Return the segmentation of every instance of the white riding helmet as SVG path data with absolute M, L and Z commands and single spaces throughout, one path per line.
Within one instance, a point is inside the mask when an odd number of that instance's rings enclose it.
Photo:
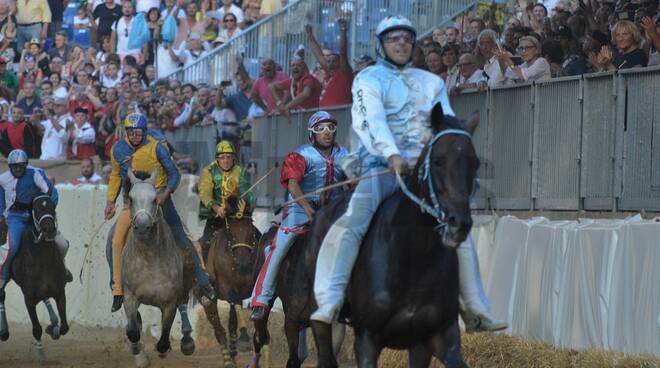
M 382 44 L 382 39 L 385 34 L 390 31 L 400 29 L 406 30 L 412 33 L 414 38 L 416 39 L 416 30 L 408 19 L 400 15 L 395 15 L 393 16 L 389 16 L 383 19 L 378 25 L 376 29 L 376 34 L 379 40 L 376 44 L 376 53 L 379 58 L 387 59 Z

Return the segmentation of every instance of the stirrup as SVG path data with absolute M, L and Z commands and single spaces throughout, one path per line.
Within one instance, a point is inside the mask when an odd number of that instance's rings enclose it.
M 256 321 L 262 320 L 265 318 L 266 312 L 266 307 L 262 306 L 255 306 L 252 310 L 250 317 L 251 320 Z

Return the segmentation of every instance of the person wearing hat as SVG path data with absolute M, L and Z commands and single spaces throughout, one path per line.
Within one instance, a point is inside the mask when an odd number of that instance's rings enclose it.
M 156 171 L 155 187 L 158 192 L 156 202 L 162 209 L 164 219 L 168 224 L 179 246 L 183 248 L 185 252 L 190 252 L 194 266 L 194 278 L 205 297 L 211 300 L 215 299 L 215 290 L 209 282 L 208 276 L 202 267 L 199 257 L 185 231 L 170 195 L 176 190 L 180 180 L 180 175 L 172 159 L 168 150 L 162 143 L 148 135 L 147 120 L 144 115 L 137 113 L 132 113 L 127 115 L 123 122 L 126 133 L 126 137 L 120 140 L 112 147 L 111 156 L 112 170 L 109 179 L 107 194 L 107 202 L 104 214 L 106 221 L 115 216 L 115 202 L 122 189 L 122 182 L 127 180 L 128 170 L 150 172 Z M 120 309 L 123 302 L 123 292 L 121 278 L 121 259 L 126 239 L 131 223 L 131 216 L 127 198 L 128 194 L 124 191 L 125 204 L 120 213 L 116 223 L 112 241 L 112 285 L 113 303 L 110 311 L 115 312 Z
M 95 141 L 96 137 L 95 130 L 88 121 L 88 110 L 83 107 L 79 107 L 74 110 L 74 124 L 70 124 L 68 128 L 69 132 L 69 139 L 71 143 L 71 153 L 73 159 L 81 160 L 86 158 L 90 158 L 96 155 L 96 148 Z
M 198 187 L 201 204 L 199 214 L 200 219 L 205 219 L 206 223 L 203 234 L 199 241 L 206 256 L 207 255 L 214 228 L 212 220 L 216 218 L 224 219 L 228 215 L 235 215 L 241 217 L 251 211 L 253 202 L 253 193 L 246 192 L 250 185 L 248 174 L 244 168 L 236 164 L 237 154 L 235 147 L 231 142 L 224 140 L 216 144 L 215 155 L 215 160 L 202 169 Z M 235 203 L 231 203 L 229 197 L 235 197 Z
M 0 56 L 0 86 L 6 87 L 8 89 L 12 92 L 13 96 L 17 96 L 19 85 L 19 81 L 15 73 L 11 69 L 7 70 L 7 61 L 4 57 Z
M 49 5 L 47 0 L 31 0 L 29 1 L 16 1 L 17 38 L 15 43 L 19 49 L 24 47 L 26 43 L 33 39 L 42 40 L 46 40 L 49 26 L 52 20 L 52 16 Z
M 0 293 L 4 293 L 4 289 L 10 277 L 10 267 L 13 259 L 20 249 L 23 233 L 32 220 L 31 206 L 33 198 L 38 194 L 44 194 L 49 196 L 56 207 L 58 202 L 58 195 L 57 191 L 42 169 L 30 166 L 28 156 L 23 150 L 15 149 L 9 153 L 7 158 L 9 170 L 0 175 L 0 233 L 3 237 L 0 242 L 7 242 L 9 251 L 6 258 L 0 260 Z M 55 244 L 63 257 L 67 254 L 69 242 L 58 232 L 54 240 Z M 72 274 L 66 269 L 68 283 L 72 281 Z
M 345 212 L 334 223 L 324 237 L 318 254 L 314 280 L 314 296 L 319 308 L 309 317 L 314 322 L 329 324 L 335 320 L 345 300 L 345 291 L 362 243 L 372 219 L 382 202 L 400 188 L 394 173 L 404 174 L 417 162 L 426 142 L 431 138 L 430 117 L 433 109 L 440 106 L 446 119 L 454 119 L 455 114 L 450 103 L 446 87 L 440 76 L 410 66 L 417 33 L 411 22 L 403 16 L 395 15 L 384 18 L 376 27 L 376 38 L 377 64 L 358 74 L 353 84 L 354 103 L 352 109 L 353 130 L 360 139 L 355 151 L 362 176 L 378 173 L 389 167 L 390 173 L 361 180 L 352 192 Z M 500 330 L 507 327 L 506 322 L 497 320 L 492 316 L 480 279 L 474 246 L 470 237 L 456 250 L 459 260 L 461 296 L 468 311 L 476 317 L 469 319 L 471 327 L 489 331 Z
M 280 183 L 287 190 L 286 201 L 296 201 L 283 209 L 282 222 L 271 244 L 267 249 L 266 259 L 261 269 L 256 282 L 251 300 L 252 313 L 250 319 L 259 320 L 264 319 L 275 292 L 279 268 L 289 249 L 293 244 L 296 236 L 304 232 L 321 206 L 328 202 L 342 192 L 341 188 L 334 189 L 306 198 L 299 198 L 304 195 L 345 179 L 345 174 L 339 163 L 347 156 L 347 150 L 335 142 L 336 133 L 338 122 L 331 114 L 325 111 L 318 111 L 309 118 L 307 128 L 309 135 L 309 143 L 302 146 L 286 156 L 283 163 L 280 179 Z

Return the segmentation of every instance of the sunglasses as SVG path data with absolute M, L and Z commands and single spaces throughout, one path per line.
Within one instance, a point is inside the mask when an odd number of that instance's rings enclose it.
M 126 132 L 127 135 L 130 136 L 143 136 L 144 134 L 143 130 L 141 129 L 127 129 Z
M 311 127 L 313 128 L 308 129 L 315 134 L 320 134 L 325 132 L 334 133 L 337 129 L 336 125 L 334 124 L 321 124 L 323 125 L 318 125 Z
M 223 23 L 233 22 L 236 22 L 236 19 L 228 18 L 229 19 L 225 19 L 224 18 Z
M 537 48 L 534 46 L 520 46 L 519 48 L 518 46 L 518 51 L 522 52 L 525 51 Z

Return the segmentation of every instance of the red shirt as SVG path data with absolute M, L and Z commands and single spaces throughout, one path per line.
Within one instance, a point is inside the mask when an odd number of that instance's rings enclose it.
M 284 82 L 290 79 L 286 73 L 278 71 L 274 78 L 271 82 L 266 81 L 264 77 L 258 78 L 253 85 L 252 92 L 258 94 L 261 98 L 263 102 L 270 111 L 276 108 L 276 103 L 271 95 L 268 87 L 269 83 L 275 83 Z M 284 95 L 280 95 L 279 98 L 282 99 Z
M 295 87 L 295 91 L 291 91 L 292 93 L 292 98 L 294 98 L 304 91 L 304 87 L 310 87 L 311 91 L 310 96 L 301 103 L 296 109 L 315 109 L 319 107 L 319 104 L 322 87 L 321 83 L 313 76 L 308 72 L 304 74 L 300 80 L 296 82 Z M 284 88 L 291 89 L 292 79 L 283 83 L 282 86 Z
M 80 102 L 75 100 L 73 100 L 69 102 L 69 112 L 71 116 L 75 116 L 75 109 L 79 107 L 82 107 L 88 110 L 88 122 L 94 127 L 96 127 L 95 123 L 94 114 L 94 106 L 91 101 L 86 101 L 83 103 Z
M 327 107 L 338 106 L 352 104 L 352 95 L 351 90 L 353 79 L 353 72 L 351 68 L 337 70 L 333 76 L 326 79 L 324 83 L 322 92 L 321 93 L 319 106 L 322 108 Z
M 3 122 L 0 127 L 0 131 L 5 132 L 8 138 L 11 149 L 20 149 L 25 151 L 29 157 L 36 157 L 35 147 L 32 132 L 27 132 L 27 130 L 32 129 L 23 121 L 19 123 Z M 26 141 L 26 133 L 28 136 L 28 141 Z

